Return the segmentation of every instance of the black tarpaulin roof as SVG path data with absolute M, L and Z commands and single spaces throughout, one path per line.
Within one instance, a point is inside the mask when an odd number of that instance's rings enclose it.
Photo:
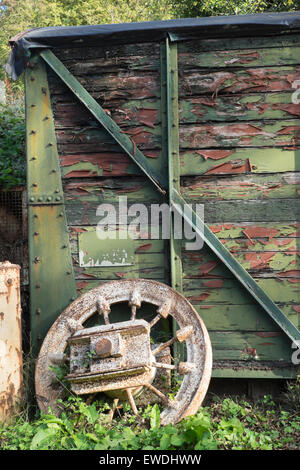
M 72 46 L 77 47 L 105 44 L 137 43 L 158 41 L 172 34 L 179 40 L 196 37 L 201 38 L 211 38 L 249 36 L 261 36 L 271 34 L 281 34 L 291 32 L 300 31 L 300 12 L 288 12 L 286 13 L 267 13 L 251 15 L 209 17 L 147 22 L 81 26 L 36 28 L 17 35 L 10 40 L 12 50 L 8 62 L 5 67 L 6 71 L 13 79 L 17 79 L 26 66 L 31 49 L 36 48 Z

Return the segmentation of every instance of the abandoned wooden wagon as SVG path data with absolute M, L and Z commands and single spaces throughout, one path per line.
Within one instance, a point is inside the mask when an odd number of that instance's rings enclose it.
M 213 355 L 212 378 L 295 378 L 299 372 L 299 262 L 299 207 L 300 105 L 300 13 L 282 13 L 245 16 L 204 18 L 124 24 L 72 27 L 54 27 L 31 30 L 12 39 L 12 53 L 6 70 L 15 78 L 25 70 L 26 99 L 31 335 L 36 354 L 50 327 L 47 349 L 62 352 L 58 338 L 67 327 L 71 354 L 82 354 L 82 345 L 88 336 L 91 305 L 104 316 L 108 334 L 125 315 L 124 300 L 131 306 L 131 321 L 139 311 L 139 318 L 166 317 L 185 298 L 203 321 L 199 360 L 210 354 L 204 324 L 209 332 Z M 149 215 L 154 207 L 165 203 L 174 210 L 170 218 L 170 237 L 164 236 L 163 217 L 148 220 L 148 226 L 135 226 L 134 237 L 129 232 L 143 205 Z M 177 216 L 203 240 L 203 246 L 197 248 L 175 232 Z M 121 354 L 113 334 L 109 343 L 98 342 L 98 358 Z M 85 385 L 83 375 L 76 380 L 75 365 L 69 377 L 78 393 Z M 158 309 L 147 305 L 138 309 L 142 302 L 150 303 L 159 290 L 162 304 Z M 171 324 L 167 318 L 157 330 L 162 335 Z M 117 304 L 110 307 L 104 293 L 109 291 Z M 119 217 L 122 204 L 126 204 L 125 218 Z M 148 330 L 142 320 L 138 320 L 141 332 Z M 140 293 L 124 293 L 141 285 Z M 203 214 L 196 211 L 196 204 L 205 206 Z M 174 297 L 172 306 L 165 302 L 169 294 Z M 182 370 L 192 369 L 190 357 Z M 210 374 L 209 357 L 204 369 Z M 65 326 L 67 316 L 75 321 Z M 48 363 L 42 362 L 40 376 Z M 160 284 L 174 288 L 165 291 Z M 208 381 L 200 386 L 207 391 Z M 63 320 L 57 320 L 64 309 Z M 183 330 L 189 322 L 184 318 Z M 90 381 L 88 391 L 94 390 Z

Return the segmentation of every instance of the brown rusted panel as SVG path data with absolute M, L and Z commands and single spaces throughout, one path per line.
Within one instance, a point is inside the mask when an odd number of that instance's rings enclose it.
M 20 266 L 11 264 L 7 261 L 0 264 L 0 422 L 7 422 L 13 418 L 21 399 L 23 383 L 22 362 L 22 336 L 21 313 L 20 288 Z

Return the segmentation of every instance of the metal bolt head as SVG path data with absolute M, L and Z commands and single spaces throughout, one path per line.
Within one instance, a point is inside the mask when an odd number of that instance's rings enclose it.
M 98 341 L 95 346 L 95 351 L 98 357 L 104 358 L 110 356 L 112 352 L 112 345 L 111 341 L 107 338 L 103 338 Z

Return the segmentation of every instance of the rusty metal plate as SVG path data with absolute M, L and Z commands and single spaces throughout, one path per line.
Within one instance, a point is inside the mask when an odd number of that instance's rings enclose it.
M 110 230 L 109 233 L 109 238 L 103 239 L 98 238 L 96 229 L 95 231 L 89 231 L 80 233 L 78 237 L 79 249 L 79 263 L 80 267 L 102 267 L 125 266 L 133 265 L 135 260 L 134 245 L 132 238 L 119 239 L 119 232 Z

